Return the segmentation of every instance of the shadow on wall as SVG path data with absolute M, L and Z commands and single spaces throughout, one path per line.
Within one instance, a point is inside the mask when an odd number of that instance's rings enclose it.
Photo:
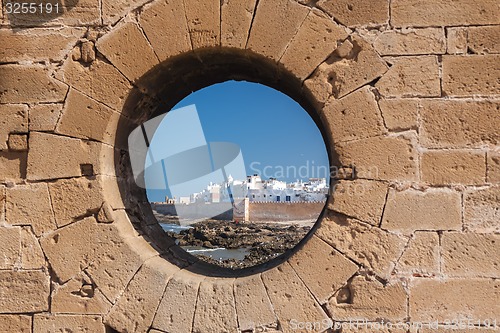
M 56 19 L 71 11 L 78 4 L 79 0 L 30 0 L 29 2 L 25 0 L 4 0 L 4 12 L 13 28 L 20 29 L 36 26 L 39 26 Z
M 206 275 L 223 276 L 238 276 L 254 274 L 276 266 L 285 261 L 303 245 L 315 233 L 318 223 L 310 232 L 294 249 L 271 261 L 261 265 L 237 271 L 226 270 L 200 261 L 175 245 L 172 239 L 168 238 L 154 216 L 145 191 L 135 184 L 127 151 L 127 140 L 131 131 L 148 120 L 166 112 L 191 93 L 208 86 L 230 80 L 260 83 L 280 91 L 290 96 L 308 111 L 320 130 L 330 155 L 330 165 L 338 165 L 335 153 L 328 144 L 326 133 L 318 112 L 302 90 L 301 81 L 275 63 L 248 50 L 216 48 L 208 48 L 201 50 L 182 54 L 167 62 L 159 64 L 134 83 L 140 89 L 135 89 L 127 98 L 117 130 L 115 147 L 122 149 L 115 152 L 115 169 L 119 180 L 120 192 L 129 214 L 147 239 L 162 250 L 166 259 L 183 267 L 189 266 L 192 271 Z M 325 210 L 323 203 L 320 221 Z

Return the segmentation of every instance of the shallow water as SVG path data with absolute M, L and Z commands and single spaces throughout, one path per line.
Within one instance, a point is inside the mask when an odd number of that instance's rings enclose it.
M 165 232 L 172 232 L 178 234 L 182 231 L 185 230 L 192 228 L 191 226 L 181 226 L 176 224 L 172 224 L 160 223 L 161 226 Z
M 185 251 L 193 255 L 204 255 L 210 257 L 215 260 L 225 260 L 227 259 L 244 260 L 245 256 L 249 254 L 250 249 L 248 248 L 229 249 L 221 248 L 217 248 L 211 249 L 202 247 L 194 246 L 181 246 Z

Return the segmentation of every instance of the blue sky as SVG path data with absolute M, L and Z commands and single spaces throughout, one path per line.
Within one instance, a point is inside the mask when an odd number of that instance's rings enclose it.
M 173 110 L 195 104 L 207 142 L 230 142 L 240 145 L 246 168 L 247 174 L 259 173 L 265 178 L 272 176 L 288 182 L 298 179 L 305 180 L 310 177 L 327 176 L 328 158 L 325 144 L 319 130 L 313 120 L 299 104 L 286 95 L 272 88 L 259 84 L 242 81 L 229 81 L 213 85 L 193 93 L 176 105 Z M 147 190 L 149 201 L 163 201 L 165 195 L 170 195 L 169 191 L 157 190 Z M 152 145 L 163 145 L 167 144 L 162 138 L 161 131 L 168 131 L 168 124 L 161 124 L 152 141 Z

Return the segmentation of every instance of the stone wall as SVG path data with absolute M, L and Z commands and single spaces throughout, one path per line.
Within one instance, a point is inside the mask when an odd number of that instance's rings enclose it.
M 249 221 L 256 222 L 294 221 L 317 220 L 319 216 L 320 216 L 325 205 L 325 202 L 312 202 L 290 203 L 282 202 L 278 203 L 274 202 L 250 202 L 248 207 L 249 211 L 248 215 Z
M 56 15 L 9 15 L 3 10 L 0 21 L 0 332 L 260 332 L 292 332 L 309 322 L 363 320 L 371 322 L 438 322 L 441 333 L 447 320 L 471 319 L 472 332 L 492 332 L 478 321 L 498 319 L 500 311 L 500 109 L 499 1 L 495 0 L 298 0 L 203 0 L 165 1 L 82 0 L 65 2 L 69 10 Z M 126 138 L 131 129 L 154 115 L 159 103 L 169 108 L 191 91 L 229 78 L 261 82 L 289 94 L 308 109 L 325 136 L 333 165 L 349 170 L 332 193 L 328 209 L 311 236 L 294 253 L 254 270 L 236 274 L 214 269 L 185 256 L 175 245 L 159 236 L 159 227 L 146 206 L 145 192 L 132 185 L 126 150 Z M 433 332 L 428 326 L 403 332 Z M 345 327 L 342 332 L 373 332 Z

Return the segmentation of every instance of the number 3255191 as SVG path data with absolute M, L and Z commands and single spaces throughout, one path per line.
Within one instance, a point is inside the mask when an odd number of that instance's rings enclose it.
M 59 3 L 51 4 L 53 3 L 15 3 L 7 2 L 5 5 L 5 10 L 6 14 L 42 14 L 47 13 L 45 14 L 60 13 L 60 7 Z

